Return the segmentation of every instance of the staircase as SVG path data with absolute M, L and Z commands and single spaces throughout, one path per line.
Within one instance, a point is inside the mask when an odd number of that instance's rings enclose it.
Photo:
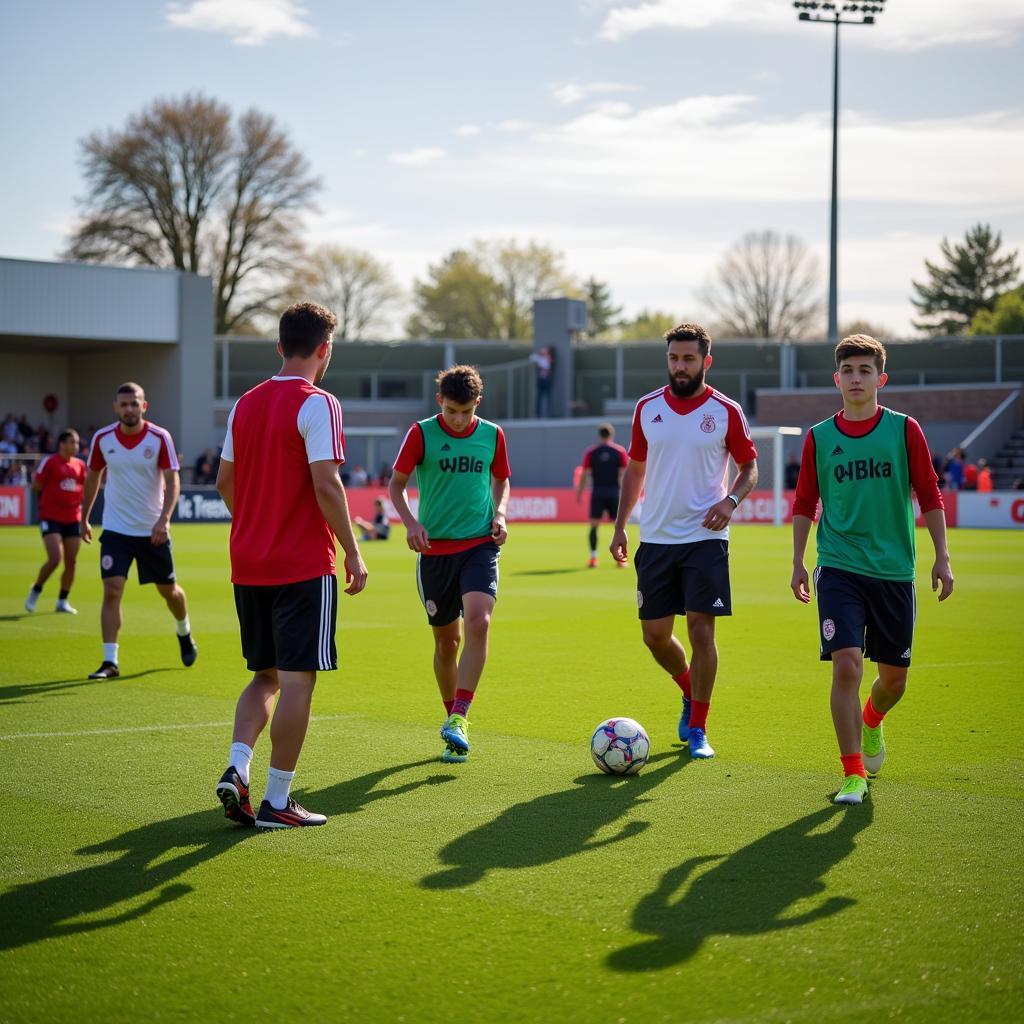
M 996 490 L 1009 490 L 1016 479 L 1024 479 L 1024 427 L 1014 433 L 995 456 L 988 461 L 994 478 L 994 485 Z

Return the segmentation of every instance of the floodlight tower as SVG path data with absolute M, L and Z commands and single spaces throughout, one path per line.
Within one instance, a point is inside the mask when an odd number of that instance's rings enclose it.
M 834 24 L 833 99 L 830 248 L 828 332 L 830 344 L 835 345 L 838 341 L 837 286 L 838 185 L 838 149 L 839 33 L 840 25 L 874 25 L 876 14 L 885 12 L 885 0 L 869 0 L 865 2 L 832 2 L 828 0 L 794 0 L 793 5 L 799 12 L 798 17 L 800 21 Z M 843 18 L 844 13 L 858 16 L 853 18 Z

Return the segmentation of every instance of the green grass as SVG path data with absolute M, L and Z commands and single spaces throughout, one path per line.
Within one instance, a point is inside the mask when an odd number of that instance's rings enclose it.
M 828 669 L 817 660 L 816 615 L 789 595 L 788 531 L 741 526 L 732 538 L 735 617 L 719 624 L 721 666 L 709 730 L 718 759 L 692 765 L 674 740 L 679 697 L 639 641 L 632 571 L 586 570 L 584 527 L 517 526 L 505 551 L 489 664 L 473 713 L 471 763 L 443 766 L 429 631 L 416 597 L 412 556 L 398 540 L 365 548 L 371 579 L 365 594 L 341 600 L 338 638 L 343 668 L 321 677 L 296 786 L 298 798 L 331 816 L 326 828 L 261 835 L 226 824 L 212 792 L 226 761 L 234 701 L 246 677 L 239 653 L 222 526 L 192 525 L 174 531 L 179 575 L 189 595 L 200 657 L 194 669 L 181 668 L 169 615 L 153 589 L 128 584 L 119 681 L 84 682 L 100 660 L 98 551 L 85 548 L 73 597 L 79 617 L 54 617 L 52 582 L 33 617 L 20 610 L 43 549 L 34 529 L 0 531 L 0 1021 L 228 1020 L 649 1022 L 1004 1021 L 1021 1016 L 1021 687 L 1024 550 L 1019 534 L 953 531 L 956 595 L 940 607 L 923 584 L 908 697 L 886 723 L 890 758 L 862 808 L 834 809 L 828 799 L 840 780 L 828 708 Z M 653 736 L 653 761 L 637 778 L 616 781 L 595 773 L 586 747 L 591 728 L 614 713 L 635 716 Z M 268 751 L 264 741 L 254 763 L 254 796 L 262 790 Z

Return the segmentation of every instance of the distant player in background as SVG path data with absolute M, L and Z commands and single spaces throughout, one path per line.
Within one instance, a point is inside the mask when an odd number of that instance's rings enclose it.
M 500 549 L 507 539 L 506 513 L 510 473 L 503 429 L 475 415 L 483 394 L 483 382 L 474 366 L 456 365 L 437 376 L 439 414 L 412 425 L 403 442 L 389 487 L 390 499 L 407 529 L 407 545 L 417 553 L 417 585 L 434 637 L 434 672 L 447 718 L 440 731 L 445 744 L 442 761 L 465 762 L 469 755 L 468 714 L 486 662 L 490 621 L 497 598 Z M 417 515 L 412 514 L 405 487 L 415 471 L 419 496 Z
M 796 598 L 806 605 L 810 600 L 804 554 L 820 496 L 823 509 L 816 533 L 817 565 L 813 576 L 818 601 L 820 658 L 832 663 L 831 709 L 845 779 L 834 802 L 859 805 L 867 793 L 866 774 L 876 775 L 886 757 L 882 721 L 904 694 L 911 657 L 916 610 L 914 516 L 910 490 L 915 491 L 936 552 L 931 575 L 933 591 L 941 586 L 939 601 L 947 599 L 953 588 L 942 499 L 925 436 L 916 420 L 877 405 L 877 392 L 886 382 L 884 346 L 872 337 L 858 334 L 843 339 L 835 349 L 835 383 L 842 395 L 843 410 L 812 427 L 805 438 L 799 478 L 793 505 L 794 566 L 790 586 Z M 862 711 L 859 700 L 865 655 L 877 663 L 878 673 Z
M 626 449 L 614 442 L 614 429 L 610 423 L 603 423 L 598 428 L 599 442 L 584 451 L 581 474 L 577 487 L 577 502 L 582 500 L 583 493 L 588 485 L 592 485 L 590 502 L 589 543 L 589 568 L 597 568 L 597 528 L 605 514 L 613 523 L 617 513 L 622 478 L 629 459 Z M 616 565 L 622 569 L 626 566 L 626 561 L 615 561 Z
M 384 503 L 381 499 L 375 499 L 374 504 L 374 517 L 372 521 L 367 520 L 360 517 L 353 517 L 353 524 L 361 530 L 363 541 L 380 540 L 388 540 L 391 527 L 385 508 Z
M 679 739 L 688 743 L 691 758 L 705 759 L 715 757 L 706 735 L 706 724 L 718 666 L 714 619 L 731 613 L 728 540 L 728 527 L 734 511 L 757 482 L 756 450 L 740 406 L 705 383 L 705 375 L 711 364 L 711 338 L 700 324 L 683 324 L 666 333 L 669 384 L 640 399 L 635 409 L 630 452 L 610 551 L 619 562 L 627 557 L 626 523 L 643 490 L 645 497 L 640 516 L 640 545 L 634 558 L 638 581 L 637 597 L 644 642 L 659 665 L 670 674 L 682 692 L 682 711 L 678 727 Z M 693 662 L 688 667 L 684 647 L 674 635 L 675 616 L 685 614 Z M 730 455 L 739 471 L 727 487 Z
M 93 540 L 89 517 L 105 473 L 106 477 L 100 544 L 100 561 L 104 592 L 101 616 L 104 661 L 89 679 L 113 678 L 119 676 L 119 652 L 118 637 L 122 622 L 120 605 L 131 564 L 136 561 L 139 584 L 154 583 L 175 619 L 181 661 L 187 668 L 195 662 L 198 650 L 191 636 L 186 594 L 176 582 L 170 533 L 170 520 L 180 492 L 179 462 L 170 433 L 143 418 L 148 406 L 142 386 L 129 381 L 118 388 L 113 405 L 118 421 L 95 432 L 91 442 L 84 490 L 82 536 L 87 544 Z
M 217 480 L 218 491 L 232 514 L 230 542 L 231 571 L 243 653 L 254 676 L 238 698 L 228 767 L 215 788 L 227 818 L 247 826 L 276 829 L 326 824 L 326 816 L 306 810 L 289 795 L 310 719 L 311 703 L 318 672 L 337 669 L 335 638 L 337 599 L 335 537 L 345 551 L 346 594 L 357 594 L 365 587 L 367 575 L 353 531 L 339 467 L 344 461 L 342 414 L 337 398 L 319 387 L 331 359 L 336 316 L 324 307 L 308 302 L 290 305 L 280 318 L 278 350 L 284 362 L 279 373 L 243 395 L 230 412 Z M 258 814 L 254 815 L 249 798 L 250 770 L 255 744 L 268 723 L 279 693 L 271 724 L 271 751 L 266 790 Z
M 81 542 L 82 503 L 86 470 L 85 463 L 77 457 L 79 437 L 74 429 L 65 429 L 58 437 L 57 452 L 42 459 L 33 476 L 32 487 L 39 495 L 39 514 L 42 537 L 47 556 L 25 601 L 26 611 L 34 612 L 46 581 L 63 561 L 64 565 L 55 611 L 59 613 L 78 614 L 67 599 L 74 580 L 77 557 Z

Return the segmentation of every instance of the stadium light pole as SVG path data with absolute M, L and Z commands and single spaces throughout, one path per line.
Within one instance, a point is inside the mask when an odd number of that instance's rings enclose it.
M 834 2 L 827 0 L 794 0 L 793 6 L 798 10 L 798 21 L 834 24 L 833 86 L 832 155 L 829 286 L 828 335 L 830 344 L 835 345 L 838 341 L 838 283 L 837 279 L 838 217 L 838 159 L 839 31 L 841 25 L 874 25 L 876 14 L 884 12 L 885 0 L 870 0 L 863 2 Z M 843 18 L 844 14 L 859 15 L 859 18 Z

